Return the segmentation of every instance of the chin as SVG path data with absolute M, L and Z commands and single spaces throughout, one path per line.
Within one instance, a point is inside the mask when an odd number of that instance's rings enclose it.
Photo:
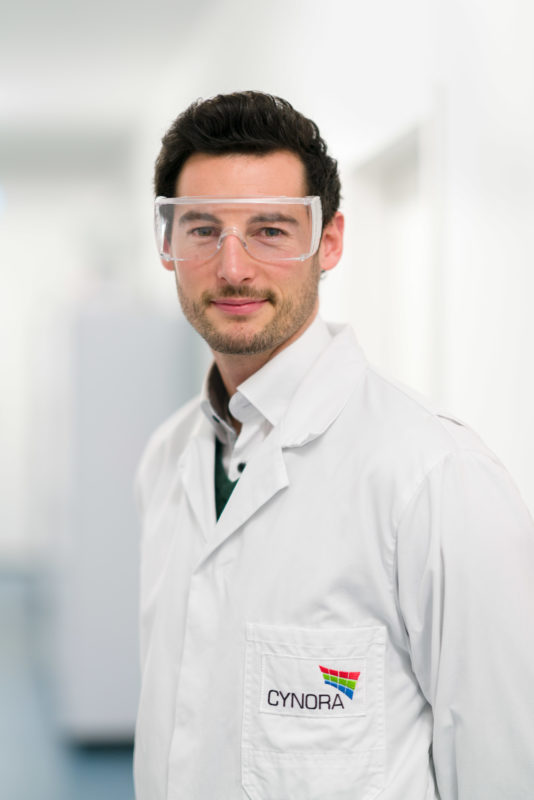
M 213 351 L 223 354 L 234 355 L 253 355 L 269 351 L 275 348 L 279 344 L 261 332 L 250 336 L 232 336 L 224 334 L 215 334 L 211 336 L 202 336 Z

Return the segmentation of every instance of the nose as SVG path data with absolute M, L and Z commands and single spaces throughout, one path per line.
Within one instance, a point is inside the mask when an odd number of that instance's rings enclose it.
M 218 248 L 217 274 L 219 278 L 231 284 L 238 284 L 252 279 L 255 274 L 255 263 L 247 251 L 243 240 L 238 230 L 229 230 L 222 233 Z

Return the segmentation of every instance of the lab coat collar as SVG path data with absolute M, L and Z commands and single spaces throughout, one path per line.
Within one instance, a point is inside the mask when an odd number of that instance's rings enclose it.
M 367 363 L 358 345 L 353 331 L 347 326 L 330 325 L 333 339 L 306 375 L 292 398 L 288 408 L 279 425 L 273 428 L 262 444 L 256 456 L 250 460 L 221 515 L 202 561 L 274 496 L 290 484 L 284 457 L 284 449 L 303 446 L 323 434 L 339 415 L 366 371 Z M 203 476 L 198 472 L 196 480 L 206 483 L 205 464 Z M 189 490 L 200 492 L 192 483 Z M 214 484 L 210 474 L 209 485 Z M 212 497 L 210 503 L 213 509 L 214 501 Z M 211 449 L 213 454 L 213 431 Z
M 280 423 L 280 436 L 281 446 L 285 448 L 302 446 L 323 434 L 340 414 L 367 368 L 367 362 L 358 344 L 355 334 L 349 326 L 329 323 L 328 327 L 333 337 L 332 341 L 306 375 L 293 396 L 286 413 Z
M 237 387 L 237 392 L 230 400 L 230 408 L 250 404 L 273 426 L 279 424 L 291 402 L 292 397 L 306 374 L 331 342 L 332 336 L 325 322 L 318 314 L 312 323 L 299 338 L 269 361 L 259 370 Z
M 275 427 L 281 426 L 281 447 L 294 447 L 301 446 L 321 435 L 337 417 L 367 365 L 351 326 L 325 322 L 318 316 L 300 338 L 237 388 L 238 392 L 250 403 Z M 201 405 L 202 410 L 220 440 L 226 442 L 235 440 L 235 433 L 228 420 L 223 418 L 224 411 L 219 407 L 217 398 L 224 389 L 219 375 L 212 372 L 217 368 L 213 365 L 204 384 Z
M 292 397 L 306 373 L 313 365 L 332 340 L 332 336 L 326 324 L 318 314 L 312 323 L 299 338 L 269 361 L 259 370 L 238 386 L 229 403 L 232 415 L 242 423 L 252 413 L 259 414 L 273 427 L 279 423 L 288 407 Z M 201 409 L 213 427 L 216 435 L 224 444 L 234 444 L 235 435 L 228 412 L 228 398 L 215 362 L 208 372 L 204 382 L 201 397 Z

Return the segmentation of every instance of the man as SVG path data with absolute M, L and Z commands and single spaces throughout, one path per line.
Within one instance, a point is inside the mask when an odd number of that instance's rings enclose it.
M 337 170 L 315 125 L 283 100 L 252 91 L 195 103 L 177 119 L 165 137 L 156 168 L 156 223 L 162 266 L 175 271 L 179 298 L 186 317 L 210 346 L 214 359 L 201 396 L 176 413 L 153 435 L 139 468 L 138 495 L 143 517 L 141 611 L 142 688 L 136 736 L 135 768 L 137 800 L 372 800 L 527 800 L 534 791 L 534 681 L 532 636 L 534 543 L 532 522 L 504 468 L 470 430 L 384 379 L 368 365 L 349 327 L 325 324 L 317 314 L 319 274 L 333 268 L 341 256 L 343 231 Z

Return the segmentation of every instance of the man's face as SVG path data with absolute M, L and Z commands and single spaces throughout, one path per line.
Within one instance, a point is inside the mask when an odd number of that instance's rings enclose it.
M 271 264 L 255 260 L 244 249 L 238 237 L 230 235 L 225 238 L 219 251 L 205 263 L 176 262 L 176 277 L 178 294 L 182 308 L 187 319 L 215 352 L 246 355 L 270 352 L 281 349 L 297 338 L 314 317 L 318 307 L 318 282 L 320 274 L 320 252 L 306 261 Z M 306 184 L 303 164 L 295 154 L 284 150 L 263 155 L 234 154 L 217 156 L 196 154 L 187 160 L 179 176 L 176 189 L 177 196 L 245 197 L 266 196 L 280 196 L 297 197 L 306 195 Z

